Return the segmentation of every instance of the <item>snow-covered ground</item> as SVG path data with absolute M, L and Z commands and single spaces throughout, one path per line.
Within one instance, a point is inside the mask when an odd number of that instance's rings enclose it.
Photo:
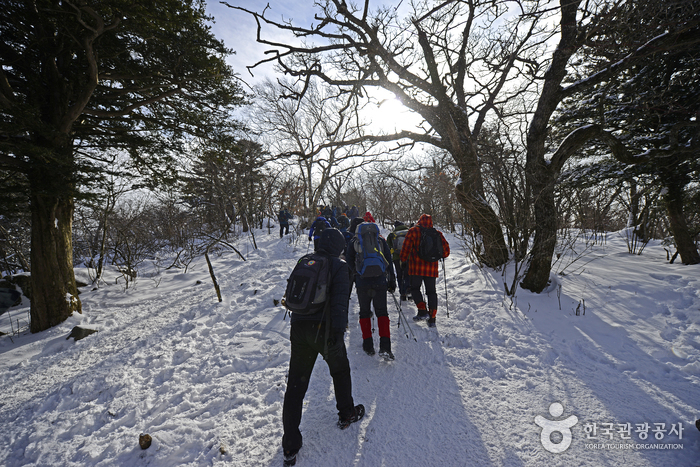
M 700 267 L 668 263 L 661 245 L 649 245 L 642 256 L 629 255 L 621 235 L 614 233 L 553 279 L 549 292 L 537 295 L 519 289 L 514 300 L 504 296 L 503 283 L 511 280 L 512 270 L 503 273 L 480 269 L 467 260 L 458 239 L 446 233 L 453 252 L 446 262 L 449 319 L 446 314 L 444 281 L 437 282 L 440 304 L 437 330 L 413 322 L 414 305 L 402 303 L 410 330 L 398 325 L 399 314 L 389 297 L 395 361 L 388 363 L 362 353 L 356 298 L 351 301 L 349 331 L 346 336 L 356 402 L 367 406 L 366 418 L 343 431 L 337 429 L 333 386 L 324 362 L 319 358 L 308 392 L 301 427 L 305 443 L 298 457 L 298 466 L 655 466 L 700 464 L 700 435 L 693 423 L 700 415 Z M 203 465 L 262 466 L 281 465 L 281 415 L 289 353 L 288 326 L 282 306 L 276 306 L 295 260 L 306 252 L 306 241 L 257 231 L 257 251 L 246 237 L 237 244 L 248 260 L 244 262 L 232 251 L 212 258 L 224 300 L 219 304 L 203 258 L 191 265 L 187 274 L 172 269 L 150 278 L 147 270 L 128 290 L 112 276 L 96 290 L 82 288 L 83 313 L 43 333 L 0 337 L 0 466 L 148 466 Z M 8 315 L 26 324 L 27 300 L 0 317 L 0 331 L 11 332 Z M 100 331 L 77 342 L 65 338 L 75 324 Z M 143 451 L 138 442 L 141 432 L 152 435 L 153 446 Z M 541 440 L 542 426 L 563 430 Z M 566 450 L 568 427 L 573 423 L 571 444 Z M 646 439 L 639 427 L 649 426 Z M 571 258 L 557 264 L 560 271 Z

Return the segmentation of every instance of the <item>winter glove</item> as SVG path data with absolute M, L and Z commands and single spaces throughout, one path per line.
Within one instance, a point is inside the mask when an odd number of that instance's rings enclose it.
M 331 334 L 327 342 L 327 345 L 329 354 L 333 353 L 343 345 L 344 345 L 344 328 L 334 328 L 331 330 Z
M 408 269 L 408 263 L 406 262 L 402 262 L 400 263 L 400 267 L 403 271 L 407 271 Z
M 388 285 L 387 289 L 389 293 L 394 293 L 396 289 L 396 282 L 394 281 L 390 281 Z

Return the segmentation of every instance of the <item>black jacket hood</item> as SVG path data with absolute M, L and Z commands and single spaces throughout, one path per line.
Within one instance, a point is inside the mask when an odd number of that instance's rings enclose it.
M 349 229 L 348 228 L 349 232 L 353 234 L 356 233 L 356 229 L 358 225 L 364 222 L 363 218 L 357 217 L 352 219 Z
M 322 233 L 318 243 L 317 252 L 327 254 L 331 256 L 339 256 L 345 248 L 346 245 L 345 238 L 341 232 L 334 228 L 327 228 Z

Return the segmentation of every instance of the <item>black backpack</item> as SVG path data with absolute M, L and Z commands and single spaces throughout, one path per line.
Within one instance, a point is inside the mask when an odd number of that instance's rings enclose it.
M 331 258 L 317 253 L 310 253 L 299 259 L 288 280 L 283 303 L 289 311 L 303 315 L 313 314 L 322 310 L 328 298 L 329 292 Z
M 443 248 L 440 233 L 434 228 L 430 228 L 420 227 L 420 240 L 418 248 L 418 257 L 425 262 L 436 262 L 443 258 Z

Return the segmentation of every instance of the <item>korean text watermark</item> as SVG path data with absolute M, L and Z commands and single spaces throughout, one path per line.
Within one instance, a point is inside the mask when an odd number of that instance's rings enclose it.
M 589 421 L 582 425 L 585 443 L 584 448 L 588 450 L 679 450 L 684 448 L 684 444 L 676 442 L 683 439 L 684 426 L 682 422 L 675 423 L 653 422 L 634 423 L 626 422 L 622 423 L 596 422 Z M 563 418 L 564 408 L 562 404 L 555 402 L 550 405 L 549 412 L 554 419 L 549 419 L 539 415 L 535 417 L 535 424 L 542 428 L 540 435 L 540 441 L 543 447 L 548 451 L 556 454 L 564 452 L 571 446 L 573 440 L 572 429 L 580 421 L 575 414 Z
M 585 449 L 594 450 L 604 449 L 615 450 L 668 450 L 683 449 L 683 444 L 671 442 L 677 440 L 682 440 L 684 428 L 682 422 L 669 424 L 663 423 L 634 423 L 587 422 L 582 426 L 586 441 L 594 441 L 585 444 Z M 645 441 L 666 441 L 665 443 L 654 443 Z M 611 442 L 614 440 L 620 440 L 620 442 Z

